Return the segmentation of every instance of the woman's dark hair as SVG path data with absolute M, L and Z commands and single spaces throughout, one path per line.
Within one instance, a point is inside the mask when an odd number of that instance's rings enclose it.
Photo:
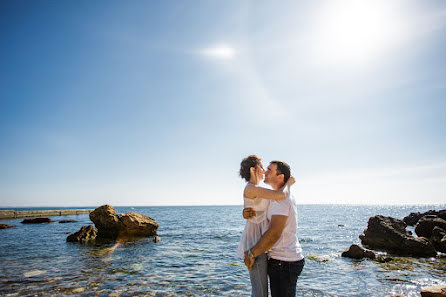
M 255 168 L 259 163 L 260 165 L 261 158 L 256 155 L 251 155 L 243 159 L 240 165 L 240 171 L 239 173 L 241 178 L 245 179 L 247 182 L 249 181 L 251 177 L 250 168 L 253 167 Z

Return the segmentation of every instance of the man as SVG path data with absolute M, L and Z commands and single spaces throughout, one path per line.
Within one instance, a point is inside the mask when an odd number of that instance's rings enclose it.
M 295 296 L 297 279 L 302 271 L 304 264 L 304 259 L 301 247 L 297 237 L 297 216 L 296 203 L 290 194 L 286 199 L 281 201 L 271 201 L 267 212 L 267 216 L 270 222 L 270 227 L 263 235 L 256 245 L 249 250 L 245 252 L 245 263 L 249 270 L 254 263 L 256 257 L 268 251 L 268 273 L 270 280 L 270 288 L 272 297 L 288 297 Z M 282 188 L 290 177 L 290 166 L 284 162 L 278 161 L 272 161 L 265 172 L 265 178 L 264 182 L 276 190 Z M 255 211 L 247 207 L 243 212 L 245 219 L 255 215 Z

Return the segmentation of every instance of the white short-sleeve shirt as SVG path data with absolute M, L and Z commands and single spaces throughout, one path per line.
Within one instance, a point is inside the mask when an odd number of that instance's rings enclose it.
M 271 258 L 283 261 L 291 262 L 298 261 L 304 258 L 302 253 L 302 249 L 297 236 L 297 210 L 294 197 L 290 194 L 284 201 L 279 201 L 271 200 L 267 213 L 268 220 L 271 221 L 272 215 L 282 215 L 288 217 L 281 236 L 268 253 L 268 257 Z

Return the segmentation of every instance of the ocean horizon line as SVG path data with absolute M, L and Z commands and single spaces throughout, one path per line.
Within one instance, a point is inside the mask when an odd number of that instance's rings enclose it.
M 105 204 L 95 205 L 64 206 L 56 205 L 51 205 L 35 206 L 31 205 L 25 206 L 0 206 L 0 210 L 8 210 L 28 208 L 48 209 L 53 208 L 88 209 L 92 208 L 96 208 L 106 204 L 111 205 L 114 207 L 123 207 L 127 208 L 138 207 L 138 208 L 143 207 L 210 207 L 229 206 L 233 206 L 242 207 L 243 204 L 203 204 L 181 205 L 117 205 L 106 203 Z M 431 206 L 446 207 L 446 203 L 414 203 L 416 204 L 408 203 L 401 204 L 399 203 L 386 203 L 384 204 L 368 203 L 307 203 L 297 203 L 297 205 L 312 206 L 310 205 L 324 206 L 322 205 L 331 206 Z

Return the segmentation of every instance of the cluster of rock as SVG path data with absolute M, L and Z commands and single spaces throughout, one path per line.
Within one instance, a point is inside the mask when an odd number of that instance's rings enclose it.
M 111 205 L 104 205 L 97 208 L 92 212 L 90 214 L 90 219 L 95 225 L 84 226 L 77 232 L 68 236 L 66 241 L 71 242 L 87 243 L 99 240 L 103 240 L 107 241 L 112 240 L 119 240 L 129 238 L 154 236 L 157 234 L 158 224 L 155 220 L 142 214 L 131 212 L 120 215 L 119 216 Z M 155 237 L 155 241 L 159 241 L 159 238 Z
M 411 232 L 406 230 L 406 224 L 401 220 L 390 217 L 380 216 L 379 215 L 370 218 L 368 222 L 368 226 L 364 231 L 364 233 L 359 236 L 363 245 L 373 249 L 385 250 L 394 254 L 404 256 L 427 257 L 431 257 L 436 255 L 436 250 L 430 241 L 424 237 L 414 237 Z
M 370 218 L 368 222 L 368 226 L 359 237 L 363 245 L 371 249 L 382 250 L 398 256 L 429 257 L 437 256 L 437 252 L 446 253 L 446 210 L 434 211 L 432 210 L 425 213 L 413 213 L 401 220 L 395 218 L 378 215 Z M 352 245 L 349 250 L 345 251 L 341 256 L 355 258 L 357 259 L 367 257 L 373 259 L 371 250 L 367 251 L 356 245 Z M 416 238 L 411 231 L 406 230 L 407 225 L 415 226 Z

